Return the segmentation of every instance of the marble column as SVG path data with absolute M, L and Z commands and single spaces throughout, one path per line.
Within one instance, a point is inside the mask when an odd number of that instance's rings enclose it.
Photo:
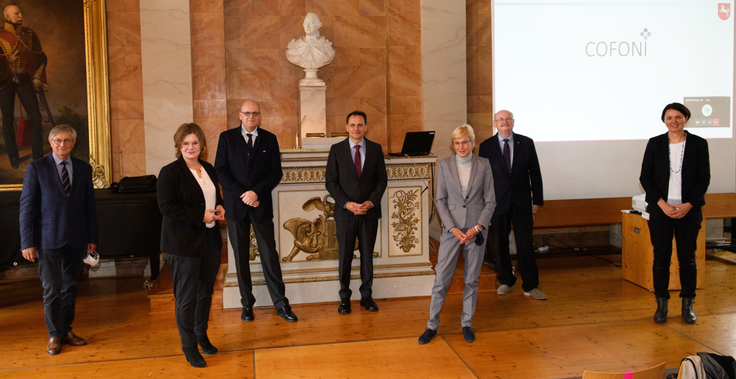
M 143 89 L 143 99 L 146 165 L 146 173 L 157 175 L 162 167 L 174 160 L 173 135 L 180 124 L 193 121 L 193 100 L 190 13 L 190 0 L 147 0 L 140 2 L 142 73 Z
M 301 130 L 300 137 L 302 140 L 306 137 L 307 133 L 326 133 L 326 85 L 323 81 L 319 80 L 302 80 L 300 83 L 300 114 Z
M 465 1 L 421 0 L 422 76 L 424 130 L 436 130 L 436 141 L 447 141 L 455 128 L 467 122 L 467 86 L 466 5 Z M 440 159 L 453 154 L 447 143 L 434 143 L 433 151 Z

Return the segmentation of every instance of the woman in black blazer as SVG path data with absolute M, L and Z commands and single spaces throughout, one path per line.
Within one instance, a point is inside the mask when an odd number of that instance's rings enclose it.
M 221 260 L 220 252 L 222 245 L 218 222 L 224 219 L 223 201 L 220 194 L 216 172 L 211 164 L 198 158 L 207 147 L 203 131 L 195 124 L 187 123 L 180 126 L 174 136 L 177 160 L 162 168 L 157 183 L 157 194 L 159 207 L 163 215 L 161 238 L 161 247 L 170 266 L 174 283 L 175 315 L 184 353 L 188 362 L 195 367 L 206 367 L 206 362 L 198 350 L 197 344 L 201 345 L 203 354 L 215 354 L 218 350 L 210 342 L 207 335 L 208 320 L 214 285 Z
M 667 320 L 669 293 L 668 291 L 673 232 L 676 242 L 681 287 L 682 315 L 684 322 L 692 324 L 697 321 L 692 309 L 697 279 L 695 254 L 697 237 L 702 221 L 702 207 L 705 203 L 704 196 L 710 183 L 710 170 L 708 144 L 706 140 L 684 130 L 685 125 L 690 117 L 690 111 L 681 103 L 672 103 L 665 106 L 661 117 L 668 129 L 667 133 L 651 138 L 647 145 L 643 160 L 640 178 L 640 182 L 646 193 L 647 209 L 650 215 L 648 223 L 654 252 L 653 278 L 657 307 L 654 317 L 654 322 L 663 323 Z

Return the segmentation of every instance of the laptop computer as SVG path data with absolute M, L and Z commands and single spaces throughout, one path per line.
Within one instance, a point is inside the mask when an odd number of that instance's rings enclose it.
M 431 154 L 431 149 L 435 134 L 435 131 L 420 131 L 416 132 L 407 132 L 403 144 L 402 149 L 400 153 L 389 153 L 390 156 L 423 156 Z

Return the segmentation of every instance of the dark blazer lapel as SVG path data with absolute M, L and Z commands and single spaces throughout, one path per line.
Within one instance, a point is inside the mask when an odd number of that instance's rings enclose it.
M 240 144 L 243 150 L 240 151 L 246 151 L 250 150 L 247 143 L 246 144 L 246 139 L 243 135 L 243 126 L 241 125 L 237 128 L 237 133 L 233 133 L 232 136 L 236 141 L 233 141 L 237 144 Z M 256 143 L 257 143 L 260 138 L 256 138 Z
M 691 165 L 696 153 L 696 145 L 693 138 L 691 141 L 690 147 L 688 150 L 688 143 L 687 138 L 690 134 L 685 130 L 686 135 L 685 146 L 682 164 L 683 168 L 688 165 L 688 170 L 682 171 L 689 171 Z M 675 157 L 672 162 L 673 166 L 673 169 L 677 170 L 677 167 L 675 165 L 679 166 L 679 157 Z M 681 181 L 685 184 L 685 179 Z M 667 144 L 669 145 L 669 139 Z M 669 151 L 669 146 L 668 146 L 668 153 Z M 668 158 L 669 161 L 669 155 Z
M 364 163 L 361 171 L 373 170 L 375 165 L 377 161 L 377 157 L 379 149 L 375 149 L 373 144 L 365 137 L 366 144 L 365 151 L 366 149 Z
M 362 177 L 358 177 L 357 172 L 354 167 L 353 154 L 352 150 L 351 152 L 351 147 L 349 138 L 347 138 L 344 143 L 345 143 L 345 148 L 341 149 L 342 151 L 345 156 L 346 161 L 348 161 L 352 163 L 352 165 L 349 165 L 348 171 L 351 172 L 351 175 L 354 176 L 355 180 L 360 181 Z M 366 163 L 367 161 L 367 156 L 366 158 Z M 367 146 L 367 142 L 366 145 Z M 367 147 L 366 148 L 367 151 Z
M 496 157 L 495 159 L 499 162 L 503 162 L 501 164 L 502 167 L 506 167 L 505 163 L 505 159 L 502 152 L 500 145 L 500 137 L 497 132 L 492 138 L 491 148 L 492 152 Z M 502 170 L 502 175 L 510 176 L 511 174 L 508 169 L 504 169 L 506 170 Z M 497 174 L 494 170 L 494 175 L 498 175 Z
M 521 152 L 522 148 L 521 146 L 521 142 L 518 136 L 514 133 L 513 132 L 514 144 L 514 150 L 513 154 L 511 174 L 512 176 L 516 174 L 518 172 L 517 168 L 519 165 L 519 157 L 522 153 Z
M 184 181 L 184 190 L 189 193 L 190 191 L 198 197 L 199 200 L 203 205 L 205 200 L 201 190 L 199 184 L 191 171 L 182 157 L 177 160 L 179 169 Z
M 65 192 L 61 178 L 56 167 L 56 163 L 52 153 L 47 156 L 47 167 L 50 171 L 48 172 L 53 176 L 55 184 L 56 182 L 58 188 L 60 192 L 65 194 Z M 72 183 L 72 189 L 74 188 Z
M 263 138 L 260 134 L 255 140 L 253 146 L 253 148 L 254 152 L 259 150 L 258 149 L 260 148 Z M 245 143 L 245 139 L 243 139 L 244 141 Z M 259 128 L 260 130 L 260 127 Z
M 75 190 L 79 185 L 79 180 L 75 180 L 80 176 L 73 174 L 79 173 L 81 172 L 81 168 L 79 164 L 76 162 L 74 158 L 71 158 L 72 171 L 73 175 L 71 179 L 70 197 L 75 191 Z M 61 179 L 59 176 L 59 181 L 61 184 Z M 62 191 L 63 189 L 63 183 L 62 185 Z

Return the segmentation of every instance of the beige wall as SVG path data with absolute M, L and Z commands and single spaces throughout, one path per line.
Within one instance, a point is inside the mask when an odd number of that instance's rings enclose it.
M 281 148 L 295 147 L 295 134 L 299 121 L 299 102 L 298 81 L 305 76 L 302 69 L 289 63 L 285 56 L 285 49 L 289 41 L 304 35 L 302 24 L 305 15 L 310 12 L 317 14 L 323 25 L 319 33 L 333 43 L 337 55 L 331 64 L 319 70 L 318 76 L 326 82 L 327 132 L 345 132 L 345 115 L 358 108 L 368 114 L 368 138 L 383 144 L 399 145 L 403 140 L 403 133 L 408 130 L 421 130 L 421 68 L 419 0 L 351 0 L 261 1 L 244 2 L 236 0 L 225 1 L 225 57 L 228 127 L 238 126 L 237 112 L 243 100 L 251 98 L 261 102 L 263 117 L 262 126 L 278 135 Z

